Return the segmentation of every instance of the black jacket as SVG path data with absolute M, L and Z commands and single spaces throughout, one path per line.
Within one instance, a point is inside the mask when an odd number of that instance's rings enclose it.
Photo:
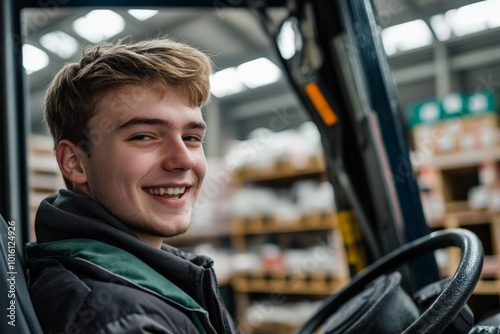
M 160 251 L 137 239 L 131 230 L 90 199 L 62 189 L 59 194 L 49 197 L 41 203 L 35 221 L 37 244 L 30 244 L 27 248 L 27 263 L 31 298 L 43 329 L 47 333 L 233 333 L 238 332 L 221 302 L 211 259 L 182 251 L 164 244 Z

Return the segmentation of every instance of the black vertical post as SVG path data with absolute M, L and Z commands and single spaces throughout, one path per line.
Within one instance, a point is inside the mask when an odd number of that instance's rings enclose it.
M 22 62 L 22 44 L 20 19 L 20 13 L 14 0 L 3 0 L 0 4 L 0 55 L 0 212 L 7 221 L 15 221 L 17 243 L 19 247 L 29 239 L 29 212 L 28 193 L 26 140 L 28 131 L 26 111 L 24 105 L 23 71 Z
M 360 46 L 359 51 L 367 84 L 369 97 L 371 105 L 378 117 L 392 175 L 392 179 L 399 201 L 400 208 L 402 213 L 407 240 L 412 241 L 429 233 L 420 198 L 418 186 L 412 168 L 409 155 L 409 150 L 405 136 L 402 118 L 400 111 L 396 87 L 392 77 L 389 63 L 383 47 L 382 39 L 379 31 L 378 20 L 372 0 L 364 0 L 362 1 L 346 1 L 350 6 L 352 20 L 351 25 Z M 434 256 L 430 254 L 412 262 L 412 268 L 416 274 L 415 279 L 418 288 L 439 280 L 439 272 Z

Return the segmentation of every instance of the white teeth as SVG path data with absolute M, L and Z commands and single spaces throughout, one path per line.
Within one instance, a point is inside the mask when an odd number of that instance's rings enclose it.
M 182 195 L 185 191 L 186 188 L 185 187 L 167 188 L 159 187 L 161 188 L 150 188 L 149 191 L 151 194 L 158 195 L 162 196 L 166 194 L 171 195 Z

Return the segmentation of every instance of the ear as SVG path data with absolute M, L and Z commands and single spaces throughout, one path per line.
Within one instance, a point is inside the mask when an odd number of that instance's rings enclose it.
M 74 143 L 70 141 L 65 139 L 60 141 L 57 146 L 56 151 L 56 158 L 60 169 L 64 177 L 70 181 L 76 184 L 84 184 L 87 182 L 87 178 L 83 164 L 83 161 L 85 153 L 77 147 Z

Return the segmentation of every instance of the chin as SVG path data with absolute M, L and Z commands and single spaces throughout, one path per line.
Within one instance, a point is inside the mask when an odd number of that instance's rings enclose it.
M 158 232 L 160 232 L 163 236 L 172 237 L 174 236 L 183 234 L 189 230 L 190 225 L 189 221 L 185 223 L 178 223 L 174 226 L 170 226 L 170 227 Z

